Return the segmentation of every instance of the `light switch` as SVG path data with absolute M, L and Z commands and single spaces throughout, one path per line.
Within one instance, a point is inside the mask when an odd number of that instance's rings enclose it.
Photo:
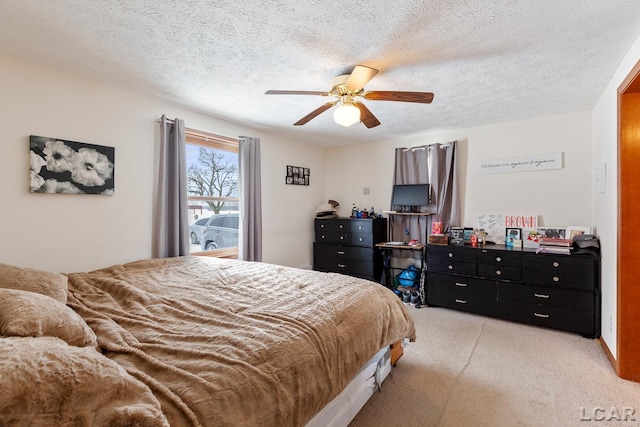
M 606 193 L 606 163 L 602 162 L 595 166 L 594 177 L 594 183 L 596 192 L 601 193 Z

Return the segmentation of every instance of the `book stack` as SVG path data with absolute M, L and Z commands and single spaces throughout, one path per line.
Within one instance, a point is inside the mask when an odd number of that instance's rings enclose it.
M 572 240 L 570 239 L 559 238 L 541 237 L 539 241 L 540 246 L 536 252 L 537 253 L 550 253 L 567 254 L 571 254 L 572 244 Z

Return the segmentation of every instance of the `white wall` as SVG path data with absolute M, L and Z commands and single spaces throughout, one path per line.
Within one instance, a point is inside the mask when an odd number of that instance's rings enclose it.
M 539 215 L 541 224 L 549 226 L 591 225 L 592 189 L 591 116 L 589 112 L 576 113 L 427 134 L 388 141 L 334 148 L 327 151 L 327 196 L 339 200 L 346 209 L 340 213 L 347 215 L 353 202 L 360 208 L 373 206 L 379 211 L 388 209 L 391 195 L 394 158 L 395 147 L 407 147 L 458 140 L 459 183 L 461 191 L 464 226 L 476 226 L 476 215 L 484 213 L 530 213 Z M 549 153 L 564 152 L 564 169 L 555 170 L 484 175 L 477 174 L 475 170 L 478 161 L 497 158 Z M 370 187 L 370 196 L 363 196 L 363 187 Z
M 597 227 L 600 236 L 602 249 L 602 338 L 615 357 L 617 353 L 616 321 L 617 315 L 617 244 L 618 196 L 617 192 L 618 158 L 617 154 L 618 144 L 618 118 L 617 89 L 640 59 L 640 36 L 621 63 L 593 111 L 594 164 L 602 163 L 606 165 L 606 184 L 604 193 L 594 193 L 593 203 L 594 223 Z
M 66 272 L 86 270 L 151 257 L 151 218 L 158 133 L 157 119 L 163 114 L 184 119 L 187 127 L 232 137 L 247 135 L 261 138 L 262 174 L 264 261 L 302 267 L 311 265 L 313 214 L 317 206 L 325 201 L 324 151 L 206 115 L 174 104 L 150 98 L 95 80 L 77 76 L 0 55 L 0 115 L 3 119 L 2 146 L 2 166 L 0 170 L 0 262 Z M 115 147 L 115 196 L 29 194 L 29 135 L 45 136 Z M 287 163 L 311 168 L 311 186 L 288 186 L 283 183 Z

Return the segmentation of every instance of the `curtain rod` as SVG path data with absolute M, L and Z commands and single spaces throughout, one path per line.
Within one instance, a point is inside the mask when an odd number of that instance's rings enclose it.
M 189 135 L 202 138 L 206 140 L 213 139 L 225 142 L 236 143 L 238 142 L 238 138 L 233 138 L 215 134 L 190 128 L 185 128 L 185 132 L 191 134 Z M 166 118 L 166 121 L 170 123 L 175 124 L 175 120 Z M 162 119 L 158 119 L 158 123 L 162 123 Z
M 439 145 L 440 146 L 449 146 L 453 143 L 452 142 L 449 142 L 445 143 L 434 143 L 421 146 L 419 146 L 408 148 L 402 148 L 403 151 L 411 151 L 422 150 L 426 150 L 427 147 Z

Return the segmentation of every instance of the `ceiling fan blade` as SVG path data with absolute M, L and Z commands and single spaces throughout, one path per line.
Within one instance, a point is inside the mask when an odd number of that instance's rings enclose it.
M 381 124 L 377 118 L 373 114 L 363 103 L 359 102 L 354 102 L 354 105 L 359 109 L 361 114 L 360 121 L 368 128 L 372 128 L 377 126 Z
M 427 103 L 431 103 L 434 97 L 434 93 L 424 92 L 414 92 L 392 91 L 366 91 L 361 96 L 368 100 L 397 101 L 406 102 Z
M 298 126 L 306 124 L 308 122 L 325 111 L 329 109 L 335 105 L 337 101 L 333 101 L 325 104 L 316 109 L 299 120 L 295 123 L 294 122 L 294 126 Z
M 270 95 L 312 95 L 329 96 L 330 94 L 329 92 L 323 91 L 308 91 L 286 90 L 269 90 L 264 93 Z
M 358 91 L 364 88 L 364 86 L 380 71 L 370 67 L 359 65 L 357 65 L 354 69 L 350 76 L 345 84 L 346 88 L 351 91 Z

